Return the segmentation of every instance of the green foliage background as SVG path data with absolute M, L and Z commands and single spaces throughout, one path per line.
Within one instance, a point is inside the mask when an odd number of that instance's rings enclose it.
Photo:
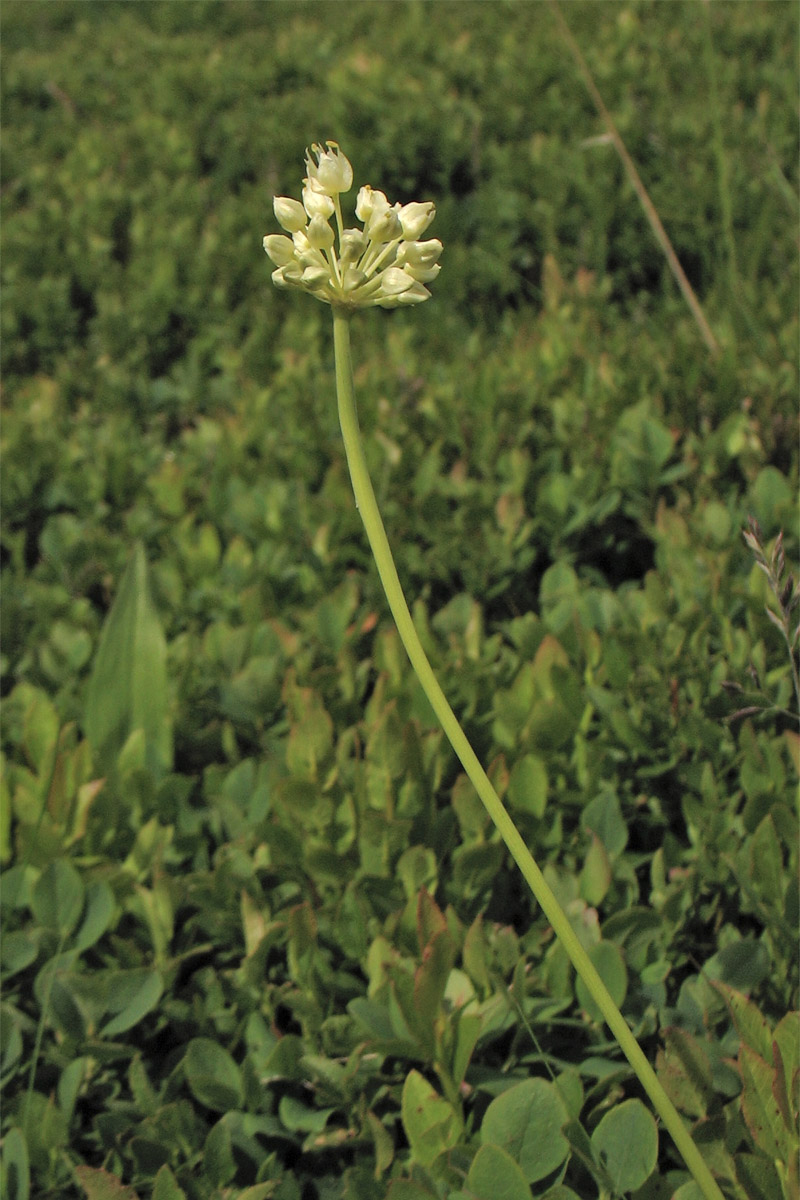
M 333 137 L 365 181 L 399 201 L 435 200 L 443 268 L 430 303 L 407 313 L 366 312 L 354 326 L 356 378 L 367 449 L 399 571 L 445 690 L 539 860 L 732 1196 L 787 1197 L 777 1148 L 754 1114 L 753 1097 L 776 1070 L 759 1030 L 776 1030 L 790 1081 L 797 993 L 797 734 L 785 648 L 764 614 L 767 587 L 740 535 L 749 514 L 797 560 L 797 9 L 788 3 L 571 3 L 564 12 L 722 347 L 710 356 L 680 296 L 547 4 L 504 2 L 6 2 L 3 7 L 3 743 L 4 1183 L 18 1196 L 93 1196 L 99 1167 L 143 1196 L 320 1198 L 476 1196 L 507 1171 L 511 1195 L 597 1196 L 606 1155 L 618 1191 L 659 1200 L 686 1183 L 668 1143 L 641 1187 L 612 1157 L 638 1093 L 491 830 L 409 673 L 383 601 L 351 495 L 336 422 L 329 313 L 318 303 L 274 290 L 260 238 L 274 229 L 273 194 L 299 195 L 305 145 Z M 125 665 L 107 650 L 90 689 L 102 628 L 132 555 L 138 568 L 125 608 L 151 666 L 128 727 L 115 722 Z M 503 1093 L 541 1139 L 559 1112 L 577 1126 L 545 1177 L 490 1136 Z M 410 1096 L 434 1087 L 444 1108 L 431 1129 L 416 1129 Z M 87 732 L 115 725 L 118 741 L 90 748 Z

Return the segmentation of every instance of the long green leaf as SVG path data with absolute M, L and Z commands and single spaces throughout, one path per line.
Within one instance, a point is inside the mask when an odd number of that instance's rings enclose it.
M 102 770 L 109 770 L 132 732 L 141 730 L 144 736 L 144 764 L 156 778 L 172 767 L 172 732 L 168 717 L 168 699 L 165 638 L 150 594 L 146 556 L 142 545 L 137 542 L 102 631 L 89 686 L 84 715 L 85 730 Z

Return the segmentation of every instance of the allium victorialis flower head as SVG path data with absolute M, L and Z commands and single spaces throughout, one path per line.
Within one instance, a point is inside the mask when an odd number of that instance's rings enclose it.
M 297 287 L 334 306 L 351 309 L 376 305 L 389 308 L 422 302 L 431 296 L 425 285 L 437 276 L 442 245 L 437 239 L 418 240 L 436 216 L 433 202 L 390 205 L 384 193 L 365 186 L 359 190 L 355 213 L 363 228 L 344 228 L 339 194 L 350 190 L 353 180 L 352 166 L 334 141 L 326 142 L 327 149 L 315 143 L 306 154 L 302 204 L 288 197 L 274 197 L 275 218 L 288 235 L 267 235 L 263 240 L 264 249 L 276 267 L 271 276 L 277 287 Z M 333 216 L 336 222 L 336 234 L 329 222 Z

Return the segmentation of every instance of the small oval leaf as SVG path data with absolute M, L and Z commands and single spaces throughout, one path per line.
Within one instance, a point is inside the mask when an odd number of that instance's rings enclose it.
M 233 1058 L 225 1049 L 209 1038 L 195 1038 L 189 1043 L 183 1064 L 188 1085 L 197 1100 L 211 1110 L 221 1112 L 242 1107 L 243 1091 L 240 1070 Z
M 84 889 L 82 880 L 78 872 L 70 862 L 64 859 L 56 859 L 44 868 L 33 890 L 31 905 L 34 915 L 40 924 L 61 934 L 69 934 L 78 922 L 83 907 Z
M 658 1133 L 654 1118 L 639 1100 L 631 1099 L 617 1106 L 606 1114 L 595 1129 L 591 1139 L 594 1148 L 611 1178 L 615 1191 L 621 1193 L 634 1190 L 642 1186 L 655 1169 L 658 1150 Z
M 481 1141 L 502 1147 L 520 1167 L 527 1182 L 535 1182 L 544 1178 L 565 1160 L 570 1147 L 560 1131 L 570 1117 L 558 1090 L 545 1079 L 538 1078 L 524 1081 L 506 1090 L 488 1106 L 481 1129 Z
M 520 1167 L 504 1149 L 489 1142 L 481 1147 L 472 1162 L 467 1180 L 470 1196 L 474 1195 L 476 1200 L 531 1200 L 531 1192 Z

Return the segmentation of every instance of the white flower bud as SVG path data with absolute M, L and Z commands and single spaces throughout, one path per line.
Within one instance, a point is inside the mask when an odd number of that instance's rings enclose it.
M 341 152 L 337 143 L 328 140 L 326 150 L 317 144 L 312 145 L 311 152 L 306 151 L 306 165 L 310 189 L 331 196 L 348 191 L 352 185 L 353 177 L 352 167 L 349 161 Z
M 441 268 L 437 263 L 430 266 L 419 266 L 412 264 L 406 264 L 404 268 L 407 273 L 415 280 L 425 283 L 432 282 L 440 272 Z
M 394 209 L 389 209 L 381 215 L 372 218 L 367 225 L 365 231 L 368 238 L 371 242 L 385 243 L 400 238 L 402 234 L 402 229 L 397 213 Z
M 431 202 L 420 203 L 412 202 L 401 207 L 398 214 L 402 226 L 404 238 L 415 239 L 428 228 L 435 216 L 435 205 Z
M 312 266 L 305 269 L 302 274 L 302 285 L 312 290 L 318 289 L 324 286 L 330 282 L 330 274 L 327 268 L 319 266 Z
M 293 243 L 298 254 L 308 253 L 311 249 L 306 230 L 301 231 L 296 231 L 292 236 Z
M 334 231 L 322 216 L 317 215 L 313 217 L 308 227 L 307 234 L 308 240 L 312 248 L 316 250 L 328 250 L 333 246 L 334 240 Z
M 410 288 L 414 282 L 413 278 L 402 269 L 395 267 L 389 267 L 383 271 L 376 277 L 380 285 L 380 292 L 385 295 L 396 295 Z
M 373 190 L 369 185 L 365 185 L 359 191 L 356 204 L 356 214 L 358 218 L 366 226 L 373 216 L 379 216 L 387 211 L 390 207 L 384 192 Z
M 368 282 L 367 277 L 365 273 L 351 266 L 347 268 L 344 274 L 343 285 L 345 292 L 351 293 Z
M 330 196 L 320 192 L 315 192 L 307 185 L 302 192 L 304 209 L 309 218 L 320 216 L 326 219 L 332 216 L 335 210 L 334 203 Z
M 307 223 L 306 213 L 302 205 L 294 199 L 283 197 L 274 197 L 273 204 L 275 215 L 282 228 L 291 233 L 304 228 Z
M 310 248 L 309 250 L 296 256 L 296 260 L 300 266 L 304 269 L 308 267 L 320 267 L 327 270 L 329 266 L 321 252 Z
M 342 263 L 353 262 L 357 261 L 366 248 L 367 244 L 366 238 L 361 230 L 355 229 L 348 229 L 344 231 L 340 240 L 340 258 Z
M 442 250 L 442 244 L 437 238 L 422 242 L 414 241 L 403 241 L 398 249 L 397 258 L 398 266 L 406 263 L 416 266 L 430 266 L 437 262 Z
M 263 238 L 263 246 L 265 251 L 270 258 L 278 267 L 282 267 L 293 261 L 295 254 L 294 244 L 289 238 L 282 235 L 269 235 Z
M 429 298 L 431 294 L 428 289 L 424 287 L 422 283 L 414 282 L 412 286 L 400 294 L 396 296 L 396 300 L 399 305 L 410 305 L 420 303 Z
M 299 284 L 302 276 L 302 271 L 300 267 L 297 263 L 290 263 L 272 272 L 272 279 L 275 285 L 279 287 L 286 287 Z

